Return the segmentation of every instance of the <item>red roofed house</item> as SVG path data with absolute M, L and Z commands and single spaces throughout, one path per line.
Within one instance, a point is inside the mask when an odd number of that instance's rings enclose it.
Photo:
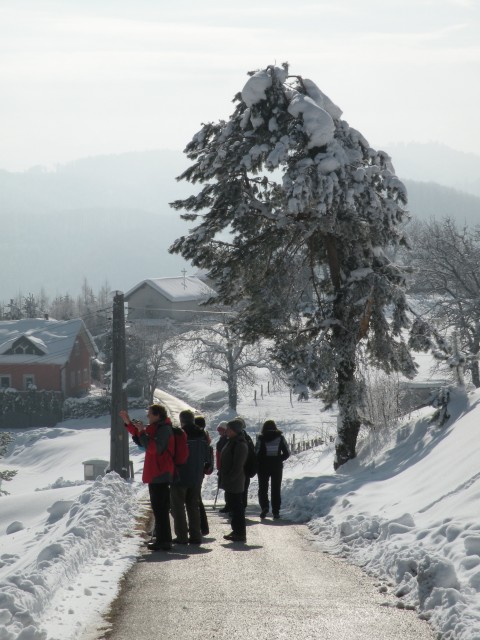
M 65 397 L 79 397 L 89 390 L 91 383 L 91 359 L 96 353 L 96 348 L 92 337 L 81 319 L 62 321 L 42 319 L 21 319 L 9 321 L 0 321 L 0 388 L 27 391 L 32 389 L 62 392 Z

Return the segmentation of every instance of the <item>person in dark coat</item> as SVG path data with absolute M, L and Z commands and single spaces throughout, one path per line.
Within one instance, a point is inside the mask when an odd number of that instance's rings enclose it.
M 244 418 L 237 416 L 233 419 L 240 421 L 243 426 L 243 434 L 247 443 L 247 447 L 249 444 L 253 450 L 254 446 L 251 436 L 248 433 L 246 429 L 246 424 Z M 245 510 L 248 505 L 248 497 L 249 489 L 251 478 L 245 473 L 245 482 L 243 496 Z
M 248 448 L 243 431 L 244 426 L 242 421 L 236 419 L 228 421 L 226 433 L 228 440 L 221 453 L 220 480 L 220 488 L 225 490 L 226 499 L 230 509 L 232 532 L 224 536 L 224 539 L 235 542 L 246 542 L 245 507 L 243 497 L 245 482 L 245 474 L 244 467 L 248 454 Z
M 171 509 L 176 537 L 173 542 L 177 544 L 201 544 L 202 539 L 199 502 L 201 498 L 201 490 L 204 474 L 204 469 L 209 456 L 209 448 L 204 431 L 195 424 L 193 411 L 188 410 L 180 411 L 179 418 L 181 427 L 186 434 L 189 453 L 187 461 L 179 470 L 178 476 L 172 484 L 170 489 L 171 503 Z
M 217 429 L 219 436 L 216 445 L 215 453 L 217 473 L 218 479 L 218 485 L 220 488 L 220 480 L 221 458 L 221 453 L 228 440 L 226 433 L 227 422 L 223 421 L 218 424 Z M 223 508 L 219 509 L 219 513 L 228 513 L 230 512 L 225 495 L 225 504 Z
M 256 449 L 258 464 L 258 498 L 261 510 L 260 518 L 265 518 L 269 512 L 270 504 L 268 495 L 269 491 L 269 483 L 271 483 L 271 504 L 273 517 L 277 520 L 280 516 L 281 498 L 281 487 L 283 471 L 283 462 L 289 458 L 290 452 L 286 441 L 281 431 L 277 428 L 276 423 L 272 420 L 266 420 L 263 425 L 261 432 L 257 438 Z
M 211 438 L 206 428 L 206 421 L 204 416 L 196 415 L 194 420 L 196 425 L 203 431 L 206 440 L 209 447 L 209 460 L 204 469 L 204 474 L 210 475 L 213 470 L 213 450 L 211 446 Z M 200 515 L 201 531 L 202 535 L 209 535 L 209 526 L 206 511 L 200 494 L 200 499 L 199 503 Z

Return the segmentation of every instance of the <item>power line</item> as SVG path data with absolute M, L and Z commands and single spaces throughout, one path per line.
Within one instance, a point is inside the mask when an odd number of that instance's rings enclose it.
M 128 311 L 156 311 L 177 312 L 181 312 L 198 314 L 217 315 L 236 315 L 239 313 L 236 311 L 205 311 L 197 309 L 183 309 L 173 308 L 151 307 L 131 307 L 129 304 Z M 158 319 L 164 319 L 162 318 L 144 318 L 145 320 Z

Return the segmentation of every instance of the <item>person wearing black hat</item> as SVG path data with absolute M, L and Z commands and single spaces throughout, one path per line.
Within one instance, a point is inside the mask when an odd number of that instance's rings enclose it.
M 246 542 L 245 507 L 243 497 L 245 482 L 245 474 L 244 467 L 248 454 L 248 446 L 243 432 L 244 426 L 241 420 L 235 419 L 227 423 L 226 433 L 228 440 L 221 453 L 220 480 L 220 488 L 224 489 L 226 498 L 232 517 L 231 524 L 232 532 L 224 536 L 225 540 L 236 542 Z

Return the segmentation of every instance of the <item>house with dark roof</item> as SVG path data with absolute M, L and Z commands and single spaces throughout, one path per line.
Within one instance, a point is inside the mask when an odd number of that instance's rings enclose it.
M 91 358 L 96 355 L 96 347 L 92 337 L 81 319 L 76 319 L 64 321 L 28 318 L 8 321 L 0 321 L 0 388 L 21 391 L 44 390 L 61 392 L 64 397 L 79 397 L 89 390 L 91 383 Z
M 182 323 L 191 321 L 195 314 L 208 312 L 208 308 L 201 306 L 205 301 L 216 296 L 216 292 L 205 282 L 197 276 L 184 276 L 180 277 L 169 277 L 146 279 L 135 286 L 124 295 L 125 302 L 128 303 L 128 320 L 136 320 L 148 325 L 154 325 L 167 319 Z

